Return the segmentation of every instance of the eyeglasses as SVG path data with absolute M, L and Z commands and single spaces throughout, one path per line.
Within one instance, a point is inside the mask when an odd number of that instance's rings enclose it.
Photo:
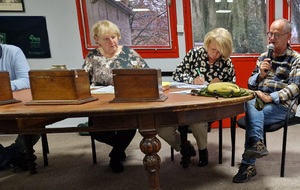
M 289 33 L 290 32 L 287 32 L 283 34 L 268 32 L 267 31 L 267 35 L 269 38 L 273 37 L 277 40 L 282 36 L 283 36 Z

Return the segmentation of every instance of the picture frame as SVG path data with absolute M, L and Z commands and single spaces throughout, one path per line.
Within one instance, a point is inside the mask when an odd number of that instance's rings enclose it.
M 0 12 L 25 12 L 24 1 L 25 0 L 13 0 L 15 1 L 9 0 L 0 0 Z

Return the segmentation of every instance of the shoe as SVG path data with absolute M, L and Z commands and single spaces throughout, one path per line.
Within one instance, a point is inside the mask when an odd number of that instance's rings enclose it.
M 196 152 L 194 147 L 189 140 L 188 142 L 187 140 L 187 153 L 186 153 L 189 158 L 196 156 Z M 179 152 L 183 155 L 184 154 L 182 150 Z
M 77 128 L 78 127 L 89 127 L 88 122 L 84 122 L 86 123 L 82 123 L 78 124 Z M 90 134 L 91 133 L 82 131 L 78 133 L 80 134 L 78 135 L 83 136 L 90 136 Z
M 180 163 L 182 165 L 188 164 L 190 162 L 190 158 L 196 156 L 196 152 L 194 147 L 190 142 L 189 140 L 187 143 L 187 153 L 186 151 L 187 158 L 186 156 L 184 160 L 186 161 L 181 160 Z M 184 154 L 182 150 L 180 151 L 181 155 L 185 155 Z
M 201 150 L 199 148 L 199 158 L 198 167 L 203 167 L 207 165 L 208 165 L 208 151 L 206 147 L 205 149 Z
M 244 154 L 245 158 L 260 158 L 268 155 L 269 153 L 266 147 L 262 141 L 257 141 L 251 148 L 247 149 L 246 149 Z
M 255 176 L 256 174 L 256 170 L 255 165 L 241 164 L 239 168 L 239 170 L 237 174 L 233 177 L 233 182 L 236 183 L 241 183 L 249 181 L 251 177 Z
M 21 155 L 17 157 L 12 159 L 10 162 L 11 165 L 15 168 L 19 168 L 23 171 L 28 171 L 29 169 L 28 164 L 25 158 L 26 158 L 26 154 L 25 153 L 21 153 L 23 154 L 19 154 Z M 34 154 L 35 158 L 34 156 L 34 160 L 36 160 L 36 156 Z
M 109 166 L 112 170 L 114 173 L 120 173 L 124 171 L 124 167 L 120 161 L 119 160 L 111 159 L 110 162 Z
M 126 157 L 126 153 L 124 152 L 120 153 L 119 152 L 118 156 L 115 154 L 114 153 L 114 157 L 118 157 L 121 162 L 122 161 L 125 161 L 127 156 Z M 112 153 L 111 154 L 110 152 L 109 157 L 112 157 Z
M 187 143 L 187 153 L 185 153 L 189 156 L 187 157 L 192 157 L 196 156 L 196 152 L 194 147 L 190 142 L 189 140 Z M 183 155 L 184 154 L 182 150 L 179 152 Z
M 196 156 L 196 152 L 194 147 L 190 142 L 190 141 L 187 142 L 188 148 L 188 155 L 189 157 L 193 157 Z

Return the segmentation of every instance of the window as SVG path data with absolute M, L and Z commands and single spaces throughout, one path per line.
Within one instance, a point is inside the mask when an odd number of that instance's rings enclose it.
M 300 1 L 298 0 L 293 0 L 291 6 L 291 22 L 293 27 L 292 30 L 292 34 L 291 43 L 294 44 L 299 44 L 300 40 L 300 36 L 299 32 L 300 28 Z
M 120 41 L 120 44 L 131 46 L 133 48 L 144 58 L 175 58 L 179 56 L 177 35 L 176 30 L 176 0 L 95 0 L 76 0 L 77 11 L 84 57 L 90 49 L 97 47 L 93 39 L 91 28 L 94 23 L 99 20 L 109 20 L 115 23 L 120 28 L 122 37 Z
M 300 0 L 292 0 L 290 5 L 291 7 L 286 6 L 287 11 L 288 10 L 290 9 L 291 14 L 290 18 L 291 16 L 292 31 L 291 43 L 293 48 L 297 51 L 299 52 L 300 50 L 300 15 Z
M 230 31 L 233 37 L 234 49 L 234 55 L 242 54 L 246 56 L 249 54 L 257 54 L 266 50 L 267 38 L 266 34 L 269 23 L 268 17 L 268 11 L 272 11 L 274 5 L 268 1 L 262 0 L 194 0 L 190 0 L 189 4 L 185 5 L 190 8 L 192 32 L 191 33 L 193 37 L 190 46 L 198 46 L 203 44 L 205 34 L 211 30 L 218 27 L 223 27 Z

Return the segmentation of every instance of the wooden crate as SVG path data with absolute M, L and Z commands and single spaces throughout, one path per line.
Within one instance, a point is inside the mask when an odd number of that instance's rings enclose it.
M 46 70 L 30 70 L 29 75 L 32 97 L 32 101 L 26 103 L 26 105 L 39 104 L 79 104 L 91 101 L 97 100 L 97 98 L 92 98 L 90 90 L 90 83 L 88 73 L 81 69 L 75 70 L 54 70 L 48 69 Z
M 13 94 L 12 92 L 11 85 L 10 81 L 9 72 L 5 71 L 0 71 L 0 78 L 1 82 L 0 89 L 0 105 L 8 104 L 13 103 L 20 102 L 20 101 L 13 98 Z
M 161 70 L 159 69 L 153 69 L 145 68 L 143 69 L 113 69 L 112 74 L 113 72 L 113 79 L 114 85 L 115 97 L 111 102 L 130 102 L 151 101 L 164 101 L 168 98 L 163 93 L 162 87 Z

